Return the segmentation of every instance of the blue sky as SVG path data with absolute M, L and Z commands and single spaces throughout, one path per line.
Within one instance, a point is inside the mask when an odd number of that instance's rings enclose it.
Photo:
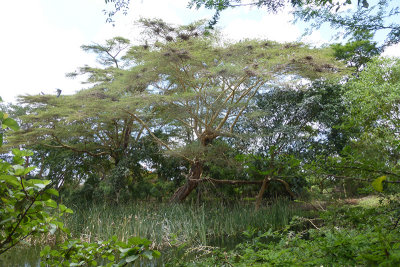
M 94 55 L 85 53 L 79 48 L 83 44 L 98 43 L 115 36 L 122 36 L 134 40 L 139 40 L 139 31 L 133 22 L 141 17 L 154 17 L 161 18 L 171 23 L 180 24 L 190 23 L 195 20 L 212 17 L 213 12 L 206 10 L 186 9 L 188 0 L 132 0 L 129 16 L 116 16 L 117 23 L 115 27 L 105 22 L 106 17 L 101 10 L 107 8 L 103 0 L 19 0 L 17 1 L 1 1 L 0 8 L 3 12 L 0 18 L 0 32 L 2 39 L 0 43 L 1 58 L 0 71 L 2 77 L 0 85 L 0 96 L 7 102 L 14 101 L 17 95 L 45 93 L 55 94 L 56 88 L 61 88 L 64 94 L 70 94 L 88 86 L 81 84 L 79 79 L 72 80 L 65 77 L 65 73 L 74 71 L 78 67 L 87 64 L 92 65 L 96 63 Z M 275 15 L 268 14 L 264 11 L 259 9 L 237 8 L 223 13 L 219 24 L 225 37 L 236 40 L 243 38 L 264 38 L 284 42 L 297 40 L 302 32 L 302 25 L 293 25 L 289 22 L 292 18 L 288 15 L 287 10 Z M 307 37 L 306 42 L 320 44 L 329 41 L 329 32 L 316 32 L 311 36 Z

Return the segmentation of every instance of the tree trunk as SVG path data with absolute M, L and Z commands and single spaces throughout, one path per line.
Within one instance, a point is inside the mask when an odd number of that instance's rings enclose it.
M 292 199 L 296 199 L 296 195 L 291 191 L 289 184 L 285 181 L 281 179 L 273 179 L 277 181 L 278 181 L 283 184 L 287 192 L 292 198 Z
M 271 181 L 270 177 L 267 175 L 263 181 L 263 182 L 258 195 L 256 201 L 255 205 L 255 209 L 256 211 L 258 210 L 260 206 L 262 201 L 263 195 L 268 186 L 270 181 Z
M 186 198 L 197 186 L 201 177 L 203 170 L 203 164 L 201 161 L 197 160 L 192 164 L 187 180 L 186 184 L 180 187 L 175 191 L 174 195 L 170 198 L 170 202 L 175 202 L 175 203 L 184 201 Z
M 281 179 L 277 178 L 271 178 L 268 176 L 267 175 L 263 181 L 263 182 L 256 200 L 255 207 L 256 212 L 259 208 L 261 204 L 263 195 L 267 188 L 271 180 L 272 181 L 277 181 L 281 183 L 285 188 L 287 192 L 292 198 L 292 199 L 296 199 L 296 198 L 295 194 L 291 191 L 290 186 L 287 182 Z

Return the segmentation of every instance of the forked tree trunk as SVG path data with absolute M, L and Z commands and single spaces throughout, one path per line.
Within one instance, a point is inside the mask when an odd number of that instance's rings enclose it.
M 269 176 L 266 176 L 264 179 L 261 187 L 257 197 L 256 199 L 255 208 L 256 212 L 258 210 L 261 204 L 264 193 L 268 186 L 271 180 Z
M 296 198 L 295 194 L 291 191 L 290 186 L 287 182 L 281 179 L 277 178 L 271 178 L 267 175 L 264 179 L 261 187 L 256 199 L 255 206 L 255 208 L 256 212 L 259 208 L 261 204 L 264 193 L 268 187 L 269 183 L 272 181 L 277 181 L 284 185 L 286 192 L 293 198 L 291 199 L 296 199 Z
M 192 164 L 188 177 L 187 175 L 187 180 L 186 184 L 180 187 L 175 191 L 174 195 L 170 198 L 170 202 L 175 202 L 175 203 L 184 201 L 186 198 L 197 186 L 201 177 L 203 170 L 203 164 L 201 161 L 197 160 Z

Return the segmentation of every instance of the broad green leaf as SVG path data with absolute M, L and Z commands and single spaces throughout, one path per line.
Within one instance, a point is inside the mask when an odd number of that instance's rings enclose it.
M 0 175 L 0 180 L 2 180 L 11 185 L 18 186 L 16 187 L 20 186 L 20 182 L 17 177 L 10 175 Z
M 51 188 L 47 190 L 46 189 L 46 193 L 48 193 L 58 197 L 59 196 L 59 192 L 55 189 Z M 61 211 L 64 211 L 66 209 L 67 208 L 63 205 L 60 205 L 60 207 Z M 61 206 L 65 207 L 65 209 L 63 210 L 61 207 Z
M 57 204 L 54 200 L 50 199 L 49 199 L 45 202 L 46 206 L 54 208 L 57 208 Z
M 148 259 L 151 260 L 153 259 L 153 253 L 154 252 L 150 251 L 147 250 L 143 252 L 143 256 Z
M 51 250 L 50 246 L 46 245 L 40 252 L 40 257 L 43 257 L 47 255 Z
M 123 254 L 124 254 L 131 250 L 131 248 L 119 248 L 119 251 Z
M 50 182 L 50 180 L 33 179 L 31 179 L 29 180 L 29 181 L 35 184 L 41 184 L 48 185 Z
M 128 257 L 124 260 L 128 263 L 131 262 L 132 262 L 139 258 L 139 255 L 132 255 Z
M 69 208 L 68 208 L 64 211 L 67 213 L 73 214 L 73 210 Z
M 22 150 L 16 148 L 12 149 L 13 156 L 14 155 L 20 157 L 28 156 L 32 156 L 33 154 L 34 153 L 30 150 Z
M 54 224 L 49 224 L 50 228 L 49 231 L 51 235 L 52 233 L 52 235 L 56 232 L 57 228 L 58 227 Z
M 161 253 L 157 250 L 153 250 L 153 257 L 156 257 L 157 258 L 161 256 Z
M 59 206 L 60 211 L 63 212 L 68 208 L 64 205 L 62 204 L 61 204 Z
M 25 168 L 21 167 L 22 168 L 17 168 L 15 171 L 15 175 L 20 176 L 24 176 L 28 174 L 30 172 L 36 168 L 37 167 L 32 166 L 32 167 Z M 31 179 L 30 181 L 32 181 Z
M 114 261 L 115 260 L 115 256 L 113 255 L 108 255 L 107 258 L 109 261 Z
M 382 192 L 383 190 L 383 185 L 382 183 L 385 179 L 386 181 L 386 176 L 382 176 L 380 177 L 379 177 L 372 182 L 372 185 L 375 190 L 379 192 Z
M 11 129 L 15 131 L 19 130 L 19 126 L 17 122 L 13 119 L 9 118 L 5 118 L 7 119 L 3 120 L 3 128 L 9 127 Z

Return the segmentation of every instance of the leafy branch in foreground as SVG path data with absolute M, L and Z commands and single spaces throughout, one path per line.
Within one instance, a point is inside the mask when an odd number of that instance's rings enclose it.
M 47 245 L 40 253 L 42 259 L 41 266 L 97 266 L 100 262 L 105 265 L 100 266 L 126 266 L 126 264 L 134 262 L 141 257 L 147 259 L 151 260 L 160 256 L 160 252 L 148 249 L 151 243 L 149 240 L 136 237 L 130 238 L 127 243 L 118 241 L 116 236 L 113 236 L 112 238 L 106 241 L 101 241 L 90 243 L 79 240 L 67 240 L 57 249 L 53 250 Z M 119 263 L 115 264 L 116 260 Z
M 0 254 L 4 253 L 29 237 L 47 233 L 54 234 L 58 228 L 69 236 L 69 231 L 59 219 L 65 213 L 73 213 L 73 211 L 62 204 L 58 205 L 51 197 L 59 197 L 58 191 L 53 188 L 53 184 L 48 180 L 34 179 L 28 174 L 37 168 L 29 165 L 29 161 L 24 159 L 33 156 L 33 152 L 26 150 L 12 149 L 13 158 L 11 163 L 1 160 L 0 161 Z M 87 243 L 77 240 L 68 240 L 61 246 L 52 251 L 48 245 L 41 253 L 42 261 L 40 266 L 82 266 L 86 265 L 97 266 L 95 259 L 99 257 L 106 258 L 109 262 L 106 266 L 115 266 L 115 261 L 119 260 L 118 266 L 123 266 L 136 260 L 140 257 L 151 259 L 160 255 L 158 251 L 149 250 L 150 240 L 134 237 L 130 238 L 127 243 L 117 241 L 116 236 L 106 242 Z M 0 122 L 3 129 L 8 127 L 14 130 L 19 130 L 18 124 L 4 113 L 0 113 L 1 118 Z
M 50 215 L 50 210 L 60 208 L 60 217 L 64 212 L 71 213 L 73 211 L 62 205 L 58 206 L 56 202 L 51 198 L 58 195 L 58 191 L 51 188 L 51 184 L 49 180 L 30 179 L 28 174 L 36 168 L 30 167 L 24 158 L 34 155 L 31 151 L 25 151 L 17 149 L 12 149 L 13 158 L 11 163 L 0 159 L 0 193 L 1 197 L 0 202 L 0 254 L 4 253 L 28 237 L 44 233 L 49 233 L 53 234 L 58 229 L 68 233 L 68 231 L 60 220 L 58 216 Z M 19 127 L 15 120 L 9 118 L 7 114 L 0 112 L 0 123 L 3 129 L 9 128 L 18 131 Z M 1 142 L 3 135 L 1 132 Z

